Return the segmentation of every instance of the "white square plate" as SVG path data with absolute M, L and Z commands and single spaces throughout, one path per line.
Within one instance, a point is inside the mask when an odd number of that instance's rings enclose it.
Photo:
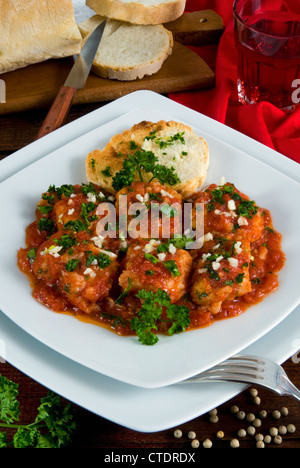
M 2 203 L 2 218 L 0 240 L 2 248 L 0 270 L 1 280 L 0 308 L 18 326 L 44 344 L 61 354 L 90 369 L 123 382 L 149 389 L 169 385 L 210 367 L 245 348 L 267 333 L 282 321 L 299 304 L 300 296 L 296 281 L 299 261 L 298 236 L 300 225 L 300 213 L 295 207 L 300 197 L 300 184 L 269 165 L 256 158 L 251 146 L 252 140 L 248 139 L 247 152 L 240 150 L 239 134 L 228 129 L 232 141 L 225 143 L 219 131 L 219 124 L 196 113 L 187 111 L 179 106 L 167 108 L 162 97 L 162 110 L 150 106 L 127 113 L 91 131 L 47 154 L 48 136 L 38 142 L 44 157 L 34 162 L 2 182 L 0 188 Z M 24 243 L 24 232 L 26 227 L 34 218 L 35 203 L 50 184 L 81 183 L 86 181 L 84 164 L 87 153 L 95 148 L 104 146 L 113 135 L 142 120 L 161 120 L 180 120 L 192 126 L 195 132 L 207 139 L 210 148 L 211 162 L 206 183 L 219 182 L 223 175 L 227 181 L 232 182 L 259 205 L 271 210 L 275 228 L 283 234 L 283 249 L 286 255 L 286 264 L 280 275 L 280 289 L 239 317 L 219 322 L 207 328 L 180 334 L 173 337 L 160 337 L 159 343 L 152 347 L 141 346 L 135 337 L 120 337 L 100 327 L 82 323 L 72 317 L 54 313 L 43 307 L 32 298 L 29 284 L 23 274 L 19 272 L 16 263 L 16 252 Z

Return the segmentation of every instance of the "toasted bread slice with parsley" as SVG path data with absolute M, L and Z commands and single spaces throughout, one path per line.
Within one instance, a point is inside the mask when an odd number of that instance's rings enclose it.
M 148 157 L 150 162 L 155 158 L 155 165 L 164 166 L 167 170 L 164 178 L 163 185 L 171 187 L 181 193 L 184 198 L 190 197 L 205 181 L 209 163 L 209 151 L 207 143 L 204 138 L 200 137 L 188 126 L 179 122 L 162 120 L 156 123 L 148 121 L 143 121 L 117 135 L 113 136 L 106 146 L 102 149 L 96 149 L 87 156 L 86 163 L 86 172 L 88 180 L 100 186 L 109 192 L 114 193 L 121 188 L 118 183 L 121 172 L 124 176 L 124 183 L 126 184 L 126 174 L 128 179 L 127 185 L 130 185 L 130 172 L 134 166 L 133 161 L 138 161 L 140 157 L 147 162 Z M 148 167 L 143 166 L 141 170 L 136 170 L 132 180 L 141 180 L 148 182 L 153 179 L 153 172 L 149 171 L 150 163 Z M 160 174 L 164 171 L 156 171 Z

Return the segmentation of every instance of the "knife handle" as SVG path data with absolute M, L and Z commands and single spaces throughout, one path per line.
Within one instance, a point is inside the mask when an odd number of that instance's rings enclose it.
M 36 140 L 48 134 L 57 129 L 63 125 L 70 109 L 73 99 L 76 93 L 76 88 L 66 86 L 62 86 L 59 91 L 44 121 L 35 139 Z

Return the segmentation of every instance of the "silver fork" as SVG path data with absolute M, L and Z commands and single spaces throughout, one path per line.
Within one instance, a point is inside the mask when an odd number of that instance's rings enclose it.
M 280 395 L 289 395 L 300 401 L 300 391 L 294 386 L 281 366 L 263 357 L 247 355 L 236 355 L 204 372 L 182 381 L 179 383 L 192 383 L 214 381 L 227 381 L 260 385 L 269 389 Z

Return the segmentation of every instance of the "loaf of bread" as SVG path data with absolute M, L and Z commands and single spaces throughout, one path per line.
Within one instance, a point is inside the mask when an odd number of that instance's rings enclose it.
M 118 0 L 86 0 L 87 5 L 98 14 L 108 18 L 139 24 L 162 24 L 177 19 L 184 12 L 186 0 L 142 0 L 138 1 Z
M 105 28 L 97 53 L 94 60 L 92 69 L 93 73 L 103 78 L 114 79 L 122 81 L 130 81 L 142 78 L 147 75 L 151 75 L 155 73 L 159 70 L 166 59 L 172 53 L 173 41 L 172 33 L 161 25 L 138 25 L 121 21 L 113 20 L 108 19 Z M 96 15 L 78 25 L 83 38 L 87 37 L 104 18 L 98 15 Z
M 69 56 L 80 53 L 82 40 L 81 35 L 75 21 L 74 10 L 72 0 L 0 0 L 0 73 L 11 71 L 32 64 L 44 61 L 51 58 L 57 58 Z
M 96 149 L 86 157 L 86 173 L 89 181 L 98 185 L 114 195 L 113 180 L 114 176 L 123 169 L 123 163 L 128 155 L 136 155 L 140 149 L 153 152 L 158 159 L 157 163 L 174 169 L 180 181 L 172 187 L 183 195 L 184 199 L 190 197 L 205 182 L 209 163 L 209 150 L 206 140 L 200 137 L 187 125 L 173 121 L 160 121 L 156 123 L 143 121 L 113 137 L 103 149 Z M 146 182 L 152 178 L 152 174 L 144 173 L 142 179 Z M 135 173 L 135 180 L 139 180 L 139 175 Z

